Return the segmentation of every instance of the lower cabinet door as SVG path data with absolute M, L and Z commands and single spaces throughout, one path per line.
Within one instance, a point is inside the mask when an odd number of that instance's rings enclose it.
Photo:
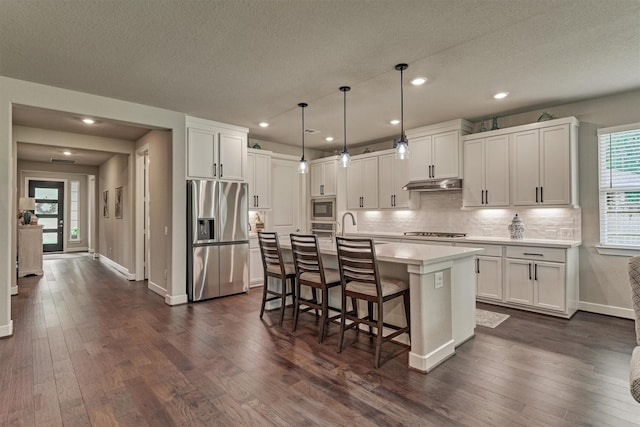
M 534 305 L 538 307 L 553 310 L 562 311 L 566 311 L 565 272 L 565 264 L 548 262 L 536 262 L 534 265 L 534 279 L 535 283 L 534 290 Z
M 249 280 L 250 286 L 253 286 L 262 284 L 264 279 L 263 267 L 262 262 L 260 250 L 259 248 L 250 248 L 250 261 Z
M 533 305 L 534 299 L 534 283 L 533 278 L 534 270 L 533 266 L 534 262 L 525 260 L 506 259 L 506 266 L 505 270 L 506 278 L 506 302 L 529 305 Z
M 477 291 L 477 296 L 490 299 L 501 301 L 503 300 L 502 272 L 502 259 L 498 257 L 477 256 L 476 261 Z

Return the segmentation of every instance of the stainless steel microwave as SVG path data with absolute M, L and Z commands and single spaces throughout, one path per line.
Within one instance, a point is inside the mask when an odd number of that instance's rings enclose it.
M 336 221 L 336 198 L 317 198 L 315 199 L 311 199 L 311 221 Z

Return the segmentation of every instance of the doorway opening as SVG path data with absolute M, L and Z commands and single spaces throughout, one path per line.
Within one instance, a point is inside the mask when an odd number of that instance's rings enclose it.
M 43 226 L 43 252 L 62 252 L 64 248 L 64 189 L 65 183 L 60 181 L 51 181 L 29 180 L 29 197 L 35 198 L 36 204 L 35 214 L 38 218 L 38 223 Z

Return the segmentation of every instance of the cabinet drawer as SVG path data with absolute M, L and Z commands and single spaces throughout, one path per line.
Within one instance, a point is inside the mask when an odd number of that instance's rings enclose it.
M 501 257 L 503 250 L 502 251 L 503 246 L 501 245 L 484 244 L 472 243 L 462 243 L 456 242 L 454 246 L 463 247 L 476 248 L 480 248 L 484 249 L 484 253 L 478 254 L 481 256 L 492 256 Z
M 561 262 L 565 262 L 565 249 L 553 248 L 530 247 L 526 246 L 506 246 L 506 257 L 546 261 Z

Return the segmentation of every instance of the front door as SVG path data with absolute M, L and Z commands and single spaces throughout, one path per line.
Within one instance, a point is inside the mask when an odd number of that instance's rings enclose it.
M 64 182 L 52 181 L 43 181 L 29 180 L 29 196 L 36 198 L 36 207 L 35 214 L 38 218 L 38 224 L 43 226 L 43 252 L 50 252 L 63 251 L 63 246 L 64 226 L 63 222 L 64 198 Z

